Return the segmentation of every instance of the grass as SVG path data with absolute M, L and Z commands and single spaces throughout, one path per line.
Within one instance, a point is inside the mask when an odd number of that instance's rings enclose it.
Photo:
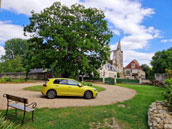
M 41 85 L 36 85 L 38 86 L 33 86 L 24 88 L 24 90 L 34 91 L 39 92 L 42 90 L 43 90 L 43 86 Z M 90 86 L 96 88 L 98 92 L 104 91 L 105 89 L 106 88 L 95 86 Z
M 108 124 L 112 124 L 112 118 L 115 117 L 122 129 L 147 129 L 149 128 L 147 124 L 147 113 L 149 105 L 153 102 L 157 100 L 163 100 L 162 94 L 160 93 L 166 89 L 162 88 L 144 85 L 122 84 L 118 84 L 116 85 L 120 86 L 133 89 L 137 91 L 137 94 L 133 99 L 118 103 L 118 104 L 114 104 L 104 106 L 84 107 L 76 107 L 60 108 L 54 109 L 46 108 L 36 109 L 35 114 L 35 122 L 27 122 L 22 126 L 19 128 L 23 129 L 27 128 L 38 129 L 58 129 L 56 128 L 63 129 L 86 129 L 90 128 L 90 123 L 95 129 L 100 123 L 102 127 L 102 129 L 106 128 L 108 129 L 110 128 L 105 125 L 105 120 L 107 120 Z M 10 118 L 10 120 L 15 123 L 13 124 L 19 124 L 21 121 L 22 117 L 22 113 L 16 118 L 17 117 Z M 118 107 L 118 105 L 119 104 L 123 104 L 127 106 L 125 107 Z M 26 114 L 26 118 L 30 118 L 31 116 L 30 114 Z M 14 110 L 10 110 L 10 112 L 14 112 Z M 5 114 L 5 111 L 3 111 L 3 114 Z

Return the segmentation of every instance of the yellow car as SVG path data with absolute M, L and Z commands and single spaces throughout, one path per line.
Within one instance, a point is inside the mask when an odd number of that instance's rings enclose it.
M 50 99 L 52 99 L 56 97 L 57 96 L 79 96 L 83 97 L 87 99 L 95 98 L 96 97 L 98 93 L 96 89 L 88 86 L 84 86 L 80 83 L 77 81 L 73 79 L 63 78 L 53 78 L 49 79 L 44 85 L 43 84 L 44 88 L 42 91 L 42 94 L 47 96 Z

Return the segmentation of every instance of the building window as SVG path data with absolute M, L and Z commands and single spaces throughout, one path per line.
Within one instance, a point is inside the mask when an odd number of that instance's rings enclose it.
M 126 75 L 130 75 L 130 70 L 126 70 Z
M 135 68 L 135 64 L 133 64 L 135 63 L 131 64 L 131 68 Z

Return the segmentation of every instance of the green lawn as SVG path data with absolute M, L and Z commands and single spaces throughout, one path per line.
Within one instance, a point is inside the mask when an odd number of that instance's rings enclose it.
M 43 89 L 43 86 L 41 85 L 36 85 L 38 86 L 33 86 L 24 88 L 24 90 L 34 91 L 39 92 Z M 96 88 L 98 92 L 104 91 L 105 89 L 106 88 L 95 86 L 90 86 Z
M 165 90 L 166 89 L 151 86 L 147 86 L 130 84 L 116 84 L 119 86 L 125 87 L 133 89 L 137 91 L 137 94 L 133 99 L 122 102 L 119 104 L 124 104 L 127 106 L 125 107 L 118 107 L 118 104 L 114 104 L 105 106 L 83 107 L 78 107 L 60 108 L 54 109 L 46 108 L 36 109 L 35 114 L 35 122 L 27 122 L 20 128 L 25 129 L 25 128 L 38 129 L 88 129 L 91 127 L 88 125 L 92 124 L 95 128 L 98 123 L 101 123 L 102 127 L 102 128 L 106 128 L 109 129 L 109 127 L 106 127 L 105 120 L 110 124 L 112 124 L 112 119 L 114 116 L 117 120 L 120 126 L 124 129 L 148 129 L 147 120 L 147 113 L 149 105 L 153 102 L 157 100 L 163 100 L 163 98 L 160 92 Z M 19 123 L 22 117 L 22 113 L 18 117 L 10 118 L 10 120 L 16 124 L 20 124 Z M 28 119 L 31 115 L 30 114 L 26 114 L 26 115 Z M 10 110 L 10 112 L 14 112 L 14 110 Z M 5 111 L 3 111 L 4 115 Z

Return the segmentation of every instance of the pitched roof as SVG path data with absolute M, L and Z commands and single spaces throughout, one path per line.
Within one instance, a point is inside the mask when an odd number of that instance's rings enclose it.
M 138 69 L 142 69 L 139 64 L 137 60 L 135 59 L 131 61 L 125 68 L 126 69 L 131 69 L 133 68 L 132 67 L 131 68 L 131 64 L 135 64 L 135 68 L 134 68 L 132 69 Z

